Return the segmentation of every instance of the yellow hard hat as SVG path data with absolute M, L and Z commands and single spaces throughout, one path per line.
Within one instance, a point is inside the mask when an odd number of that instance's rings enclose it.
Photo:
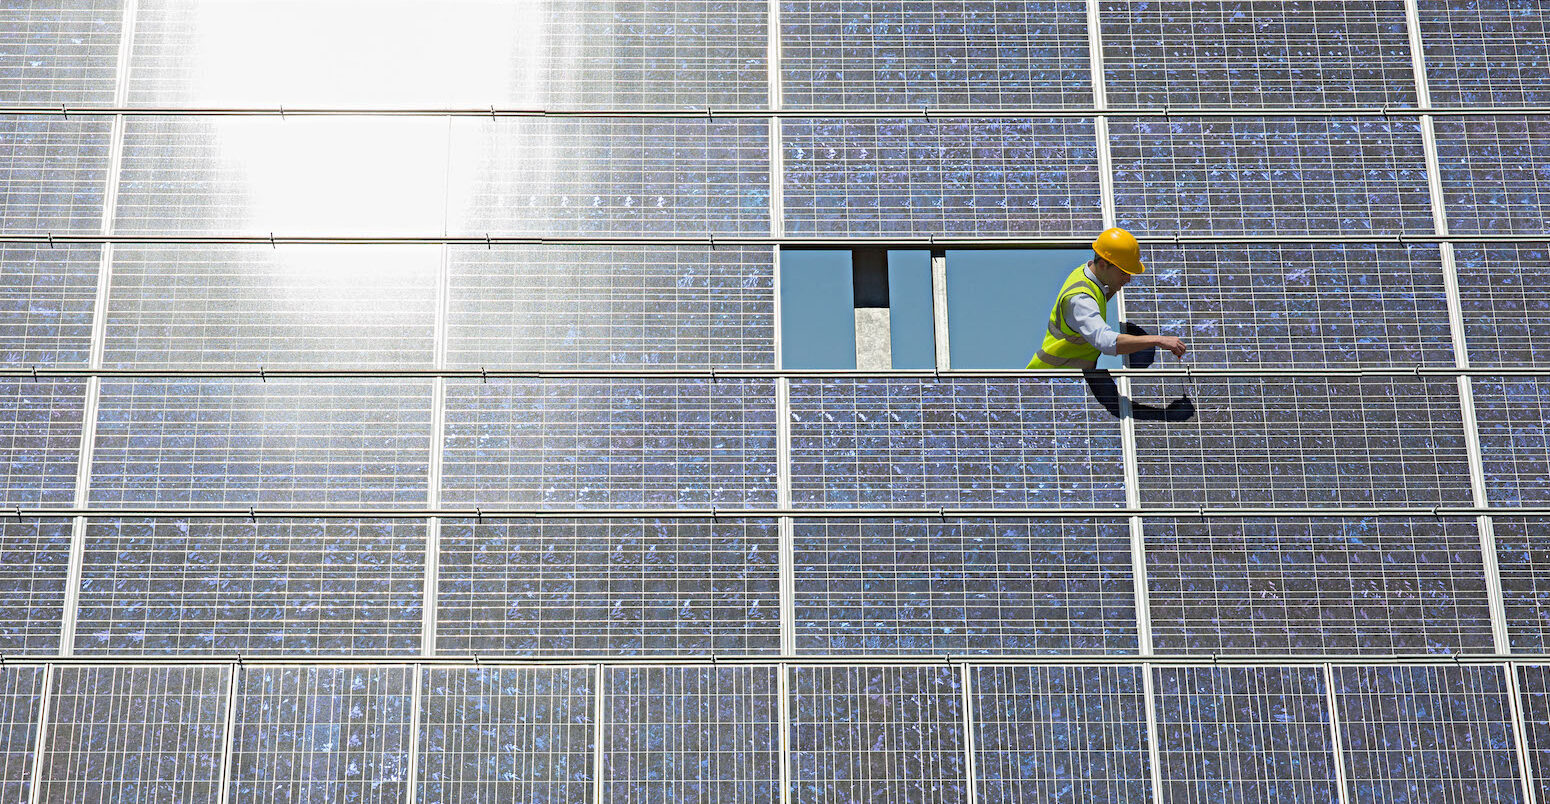
M 1139 256 L 1139 245 L 1135 237 L 1125 229 L 1116 227 L 1105 230 L 1092 242 L 1092 248 L 1097 254 L 1129 274 L 1138 275 L 1145 271 L 1145 267 L 1141 262 Z

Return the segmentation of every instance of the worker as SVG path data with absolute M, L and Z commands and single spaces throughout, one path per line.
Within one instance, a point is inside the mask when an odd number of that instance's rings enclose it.
M 1107 301 L 1145 268 L 1140 259 L 1138 242 L 1130 232 L 1118 227 L 1103 231 L 1093 242 L 1094 258 L 1074 270 L 1063 283 L 1048 319 L 1047 330 L 1041 345 L 1026 368 L 1033 369 L 1073 368 L 1094 369 L 1100 354 L 1126 355 L 1161 347 L 1181 358 L 1187 353 L 1184 343 L 1177 337 L 1116 332 L 1107 325 Z M 1133 333 L 1141 333 L 1138 327 L 1130 327 Z

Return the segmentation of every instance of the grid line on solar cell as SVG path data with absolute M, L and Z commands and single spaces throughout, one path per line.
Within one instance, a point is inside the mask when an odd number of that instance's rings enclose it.
M 1139 234 L 1184 233 L 1217 235 L 1432 234 L 1433 225 L 1420 126 L 1416 120 L 1343 117 L 1268 117 L 1190 118 L 1176 117 L 1165 120 L 1114 118 L 1109 124 L 1118 224 Z
M 1100 6 L 1104 47 L 1105 84 L 1110 104 L 1120 108 L 1175 107 L 1388 107 L 1416 105 L 1415 87 L 1402 0 L 1250 0 L 1246 2 L 1215 0 L 1168 0 L 1150 3 L 1105 1 Z
M 1439 520 L 1427 519 L 1221 520 L 1147 520 L 1146 528 L 1149 593 L 1154 648 L 1161 653 L 1228 654 L 1389 654 L 1494 652 L 1488 599 L 1477 525 L 1473 519 Z
M 111 105 L 114 99 L 115 77 L 121 33 L 122 3 L 118 0 L 31 0 L 25 3 L 7 3 L 0 7 L 0 106 Z
M 44 520 L 36 523 L 7 523 L 0 526 L 0 612 L 6 612 L 0 623 L 0 655 L 28 654 L 54 655 L 59 653 L 61 629 L 65 602 L 72 524 L 67 520 Z
M 426 668 L 420 719 L 420 777 L 415 780 L 421 804 L 448 802 L 577 802 L 590 800 L 594 785 L 593 669 L 579 667 L 530 667 L 522 668 Z
M 104 368 L 304 368 L 333 367 L 430 368 L 440 251 L 436 246 L 288 246 L 282 250 L 264 246 L 210 244 L 145 246 L 115 245 L 107 314 Z
M 772 521 L 591 521 L 537 520 L 523 523 L 477 524 L 448 520 L 443 524 L 436 629 L 438 654 L 629 655 L 735 655 L 779 652 L 777 525 Z
M 1541 106 L 1550 104 L 1550 15 L 1541 0 L 1418 0 L 1419 19 L 1423 38 L 1430 92 L 1434 104 L 1445 106 Z
M 1480 666 L 1334 667 L 1343 746 L 1352 801 L 1389 802 L 1433 801 L 1514 802 L 1522 800 L 1504 670 L 1500 665 Z
M 100 258 L 100 246 L 33 246 L 21 244 L 0 245 L 0 363 L 9 367 L 86 365 L 89 356 L 91 328 Z
M 1084 107 L 1092 105 L 1091 73 L 1084 3 L 1065 0 L 992 0 L 971 4 L 931 3 L 910 5 L 869 0 L 829 0 L 825 2 L 784 2 L 781 7 L 782 96 L 787 108 L 999 108 Z
M 1519 115 L 1515 116 L 1476 116 L 1435 119 L 1438 157 L 1450 232 L 1456 234 L 1550 234 L 1550 117 Z
M 1459 244 L 1454 249 L 1461 308 L 1470 365 L 1476 367 L 1548 367 L 1550 360 L 1542 358 L 1535 333 L 1535 323 L 1550 314 L 1550 249 L 1543 245 L 1505 243 Z
M 243 520 L 91 520 L 86 537 L 75 645 L 77 655 L 194 654 L 410 654 L 418 651 L 424 566 L 425 525 L 419 521 L 357 521 L 315 520 L 251 523 Z
M 1328 506 L 1370 504 L 1422 505 L 1472 505 L 1466 449 L 1456 384 L 1451 378 L 1275 379 L 1240 377 L 1228 380 L 1136 381 L 1132 390 L 1143 403 L 1168 399 L 1183 391 L 1192 398 L 1196 415 L 1188 422 L 1136 421 L 1136 437 L 1142 503 L 1152 505 Z
M 264 6 L 188 0 L 140 0 L 130 98 L 135 105 L 366 106 L 530 106 L 535 108 L 760 107 L 766 103 L 766 11 L 763 3 L 696 0 L 650 3 L 633 0 L 556 0 L 514 4 L 444 0 L 377 5 L 365 20 L 354 2 L 289 3 L 281 21 Z
M 44 667 L 0 667 L 0 794 L 6 801 L 27 802 L 31 787 L 40 708 L 43 695 Z
M 592 365 L 663 368 L 773 368 L 774 268 L 771 249 L 764 247 L 542 246 L 516 249 L 451 248 L 447 365 L 466 367 L 530 366 L 559 368 Z
M 232 759 L 232 798 L 245 801 L 331 801 L 379 804 L 404 801 L 411 725 L 412 669 L 399 667 L 245 667 L 241 674 Z
M 605 799 L 614 802 L 740 802 L 761 804 L 778 800 L 778 764 L 777 679 L 778 667 L 622 667 L 609 670 L 606 702 L 608 730 L 604 750 Z
M 1547 420 L 1550 416 L 1550 380 L 1530 377 L 1506 377 L 1499 380 L 1474 379 L 1472 383 L 1481 452 L 1489 501 L 1494 505 L 1511 506 L 1544 504 L 1550 501 L 1550 440 L 1547 436 Z
M 774 381 L 765 380 L 665 380 L 614 378 L 610 379 L 475 382 L 447 381 L 442 498 L 445 504 L 573 506 L 591 508 L 643 506 L 773 506 L 776 494 Z
M 800 507 L 936 505 L 940 506 L 1121 505 L 1124 500 L 1119 423 L 1093 401 L 1082 382 L 1064 379 L 969 379 L 964 380 L 865 379 L 791 380 L 792 503 Z
M 811 654 L 933 654 L 996 653 L 1113 654 L 1137 651 L 1129 530 L 1123 520 L 1097 523 L 1054 520 L 988 519 L 984 520 L 801 520 L 794 526 L 794 586 L 797 650 Z
M 0 454 L 6 457 L 0 464 L 0 505 L 69 505 L 73 503 L 80 447 L 86 384 L 78 380 L 0 380 Z
M 448 227 L 451 233 L 620 236 L 725 234 L 763 236 L 769 234 L 769 128 L 762 120 L 543 119 L 510 117 L 497 120 L 455 119 L 453 123 Z
M 110 506 L 299 505 L 424 507 L 430 434 L 430 380 L 339 380 L 275 379 L 264 382 L 219 379 L 199 380 L 114 379 L 102 381 L 90 496 L 91 504 Z
M 1538 801 L 1550 801 L 1550 666 L 1540 665 L 1518 665 L 1515 669 L 1519 674 L 1519 697 L 1528 755 L 1531 784 Z M 1514 671 L 1509 665 L 1509 673 Z
M 1337 788 L 1325 688 L 1319 667 L 1160 667 L 1154 668 L 1162 787 L 1161 798 L 1170 802 L 1269 801 L 1337 801 Z
M 1543 519 L 1496 517 L 1492 521 L 1510 650 L 1522 653 L 1550 653 L 1550 527 L 1550 523 Z
M 1086 235 L 1102 226 L 1095 127 L 1092 119 L 976 119 L 940 120 L 896 119 L 790 119 L 782 121 L 784 222 L 789 235 Z
M 0 116 L 0 227 L 7 233 L 99 234 L 102 222 L 112 122 L 105 118 L 68 120 L 57 117 Z
M 228 668 L 217 666 L 187 666 L 183 667 L 59 667 L 56 672 L 43 768 L 41 799 L 51 801 L 212 801 L 219 788 L 221 751 L 224 738 Z
M 973 686 L 977 800 L 982 804 L 1015 804 L 1019 802 L 1064 800 L 1110 804 L 1151 800 L 1147 750 L 1147 730 L 1140 667 L 975 667 Z
M 1437 245 L 1360 244 L 1286 244 L 1149 246 L 1146 250 L 1147 279 L 1124 289 L 1126 316 L 1149 329 L 1181 336 L 1190 347 L 1189 363 L 1203 367 L 1347 368 L 1353 366 L 1453 366 L 1453 356 L 1443 272 Z
M 954 667 L 792 667 L 790 743 L 793 804 L 840 801 L 932 802 L 951 804 L 968 801 L 963 732 L 961 677 Z

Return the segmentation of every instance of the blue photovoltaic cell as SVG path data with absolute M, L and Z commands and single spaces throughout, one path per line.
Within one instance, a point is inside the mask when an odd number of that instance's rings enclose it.
M 786 108 L 1002 108 L 1087 107 L 1092 105 L 1091 70 L 1085 5 L 1071 0 L 987 0 L 970 4 L 937 2 L 904 4 L 877 0 L 782 1 L 781 94 Z
M 1550 248 L 1542 244 L 1491 243 L 1455 244 L 1454 252 L 1465 337 L 1471 366 L 1550 368 L 1550 361 L 1538 344 L 1536 323 L 1550 315 Z
M 946 666 L 792 667 L 790 702 L 790 779 L 792 804 L 873 801 L 957 804 L 968 801 L 965 760 L 962 685 L 958 668 Z
M 1151 332 L 1179 336 L 1189 347 L 1188 363 L 1201 367 L 1347 368 L 1353 366 L 1452 366 L 1453 356 L 1443 272 L 1437 245 L 1355 244 L 1257 244 L 1149 245 L 1142 250 L 1147 275 L 1124 289 L 1126 317 Z
M 7 233 L 95 234 L 101 231 L 105 188 L 107 180 L 111 121 L 104 117 L 65 119 L 61 117 L 0 116 L 0 231 Z
M 23 244 L 0 245 L 0 364 L 9 367 L 40 366 L 84 366 L 89 357 L 91 328 L 100 259 L 100 246 L 38 246 Z
M 245 667 L 241 671 L 231 763 L 231 796 L 233 800 L 290 802 L 327 801 L 348 804 L 385 804 L 406 801 L 409 743 L 414 713 L 411 707 L 413 669 L 401 667 Z
M 1146 520 L 1145 529 L 1153 649 L 1163 654 L 1390 654 L 1494 652 L 1488 598 L 1477 525 L 1473 519 L 1427 519 L 1338 519 Z
M 1550 116 L 1472 116 L 1436 119 L 1435 126 L 1441 179 L 1450 232 L 1454 234 L 1550 234 Z
M 1139 234 L 1185 233 L 1207 235 L 1330 235 L 1432 233 L 1433 226 L 1420 127 L 1415 118 L 1291 117 L 1233 117 L 1229 118 L 1113 119 L 1110 132 L 1118 224 Z
M 426 668 L 419 719 L 419 774 L 416 782 L 419 804 L 450 804 L 454 802 L 530 802 L 548 804 L 591 801 L 594 790 L 594 668 L 586 667 L 434 668 Z
M 53 802 L 182 801 L 215 801 L 219 793 L 230 671 L 229 667 L 192 665 L 175 667 L 56 667 L 42 768 L 40 800 Z
M 1151 796 L 1142 669 L 1134 667 L 980 667 L 972 670 L 973 728 L 978 801 L 984 804 L 1018 804 L 1035 801 L 1062 801 L 1119 804 L 1149 800 Z
M 1550 653 L 1550 520 L 1538 518 L 1495 517 L 1492 522 L 1510 651 L 1522 653 Z
M 122 0 L 29 0 L 0 4 L 0 105 L 12 106 L 113 105 L 121 30 Z
M 957 519 L 949 520 L 796 520 L 794 535 L 796 650 L 812 654 L 1130 654 L 1137 650 L 1129 527 L 1122 519 L 1091 523 L 1069 520 Z
M 770 231 L 769 126 L 762 120 L 625 119 L 621 118 L 549 119 L 509 117 L 496 120 L 453 119 L 447 227 L 452 234 L 541 235 L 768 235 Z
M 860 378 L 791 380 L 791 417 L 792 501 L 803 507 L 843 507 L 1103 505 L 1122 505 L 1124 498 L 1119 422 L 1094 401 L 1081 379 L 965 379 L 953 381 Z
M 1541 0 L 1418 0 L 1419 19 L 1432 103 L 1441 106 L 1543 106 L 1550 103 L 1550 12 Z
M 1509 506 L 1538 505 L 1550 503 L 1550 440 L 1547 436 L 1547 416 L 1550 412 L 1550 383 L 1543 378 L 1523 377 L 1482 378 L 1473 379 L 1473 392 L 1487 494 L 1491 504 Z
M 1504 667 L 1499 665 L 1453 666 L 1336 667 L 1333 672 L 1348 788 L 1353 802 L 1520 802 L 1522 798 Z
M 785 670 L 775 666 L 727 667 L 620 667 L 608 669 L 605 704 L 608 727 L 603 756 L 604 797 L 611 802 L 675 802 L 711 804 L 765 804 L 779 799 L 780 767 L 780 735 L 777 673 Z
M 1550 665 L 1522 665 L 1517 667 L 1521 713 L 1521 720 L 1528 756 L 1531 784 L 1538 801 L 1550 800 Z
M 483 524 L 449 519 L 442 527 L 437 618 L 437 649 L 441 654 L 638 655 L 736 655 L 779 651 L 778 529 L 773 521 L 699 520 L 627 521 L 544 520 Z
M 102 382 L 90 497 L 92 504 L 120 507 L 150 504 L 162 506 L 256 505 L 422 507 L 426 504 L 430 433 L 431 383 L 427 380 L 251 379 L 109 379 Z
M 408 654 L 419 652 L 423 601 L 425 524 L 417 520 L 264 520 L 92 520 L 87 528 L 76 631 L 76 653 L 116 655 L 155 654 Z
M 434 360 L 434 329 L 442 251 L 438 246 L 260 245 L 117 245 L 114 250 L 107 310 L 105 368 L 431 368 Z
M 0 504 L 15 506 L 37 505 L 68 506 L 73 503 L 81 441 L 85 382 L 69 380 L 6 380 L 0 380 Z
M 446 504 L 509 505 L 599 508 L 618 507 L 773 506 L 776 498 L 775 387 L 770 380 L 622 379 L 447 381 L 442 497 Z
M 790 119 L 782 122 L 784 221 L 788 235 L 1006 235 L 1020 237 L 1085 234 L 1102 228 L 1095 129 L 1091 119 Z
M 1106 0 L 1099 7 L 1104 49 L 1105 86 L 1110 106 L 1121 108 L 1186 107 L 1310 107 L 1317 108 L 1414 106 L 1416 95 L 1402 0 L 1254 0 L 1227 2 L 1220 0 L 1164 0 L 1150 3 Z
M 29 800 L 43 689 L 44 667 L 9 666 L 0 669 L 0 797 L 9 802 L 24 802 Z
M 544 245 L 512 248 L 451 247 L 450 258 L 447 364 L 473 368 L 510 366 L 556 368 L 596 365 L 657 368 L 772 368 L 774 363 L 774 255 L 770 247 Z
M 1141 503 L 1151 505 L 1330 506 L 1377 504 L 1426 506 L 1472 504 L 1466 445 L 1456 384 L 1452 378 L 1238 378 L 1197 380 L 1175 379 L 1137 380 L 1131 388 L 1137 401 L 1158 406 L 1185 394 L 1192 400 L 1194 415 L 1189 421 L 1137 420 L 1136 433 Z
M 6 612 L 0 620 L 0 655 L 32 654 L 59 655 L 72 531 L 70 520 L 42 520 L 37 522 L 11 522 L 0 525 L 0 612 Z
M 1324 681 L 1319 667 L 1155 667 L 1156 711 L 1162 800 L 1177 803 L 1298 801 L 1335 803 L 1338 799 L 1334 750 Z

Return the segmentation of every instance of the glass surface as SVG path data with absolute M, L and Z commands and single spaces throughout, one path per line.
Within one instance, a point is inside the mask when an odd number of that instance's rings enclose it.
M 1519 676 L 1519 694 L 1525 738 L 1528 748 L 1528 759 L 1533 792 L 1541 802 L 1550 794 L 1550 666 L 1536 665 L 1520 665 L 1515 669 Z
M 100 246 L 61 246 L 56 248 L 23 244 L 0 245 L 0 363 L 8 367 L 85 365 L 88 359 L 100 256 Z
M 1508 639 L 1511 651 L 1525 653 L 1550 653 L 1550 535 L 1550 521 L 1540 518 L 1497 516 L 1492 521 Z
M 123 13 L 121 0 L 31 0 L 0 4 L 0 106 L 113 105 Z
M 781 249 L 780 254 L 781 366 L 786 369 L 856 369 L 856 333 L 852 259 L 851 250 L 813 250 Z
M 1446 207 L 1450 232 L 1457 234 L 1517 234 L 1540 235 L 1550 233 L 1550 118 L 1539 116 L 1474 116 L 1458 118 L 1437 118 L 1435 126 L 1444 203 Z
M 888 250 L 887 257 L 889 288 L 891 367 L 899 370 L 935 368 L 935 336 L 930 252 L 918 250 Z
M 1488 498 L 1493 505 L 1504 506 L 1539 505 L 1550 502 L 1550 439 L 1547 435 L 1546 421 L 1550 419 L 1550 381 L 1533 377 L 1480 378 L 1471 379 Z
M 0 234 L 99 234 L 102 228 L 104 197 L 108 176 L 111 123 L 107 117 L 67 119 L 55 117 L 0 115 Z
M 1462 314 L 1470 366 L 1520 366 L 1540 368 L 1550 366 L 1550 361 L 1538 345 L 1537 324 L 1550 315 L 1550 248 L 1537 244 L 1491 243 L 1460 243 L 1453 246 Z
M 4 619 L 0 619 L 0 655 L 60 655 L 60 637 L 63 620 L 73 526 L 69 520 L 42 520 L 35 522 L 10 522 L 0 525 L 0 611 L 6 612 Z M 1 774 L 0 779 L 12 778 Z
M 8 801 L 28 801 L 31 789 L 40 711 L 43 700 L 44 667 L 13 666 L 0 668 L 0 794 Z
M 1071 271 L 1094 257 L 1089 249 L 999 249 L 995 250 L 949 250 L 946 254 L 946 267 L 950 357 L 952 369 L 1024 369 L 1044 340 L 1055 299 Z M 1121 329 L 1115 299 L 1108 301 L 1106 321 L 1111 329 Z M 1123 364 L 1118 356 L 1101 355 L 1098 368 L 1119 368 Z
M 1417 7 L 1431 99 L 1437 105 L 1506 107 L 1521 106 L 1544 106 L 1550 103 L 1550 11 L 1541 0 L 1418 0 Z
M 5 458 L 0 464 L 0 505 L 21 506 L 69 506 L 74 503 L 87 383 L 75 380 L 34 380 L 0 379 L 0 454 Z

